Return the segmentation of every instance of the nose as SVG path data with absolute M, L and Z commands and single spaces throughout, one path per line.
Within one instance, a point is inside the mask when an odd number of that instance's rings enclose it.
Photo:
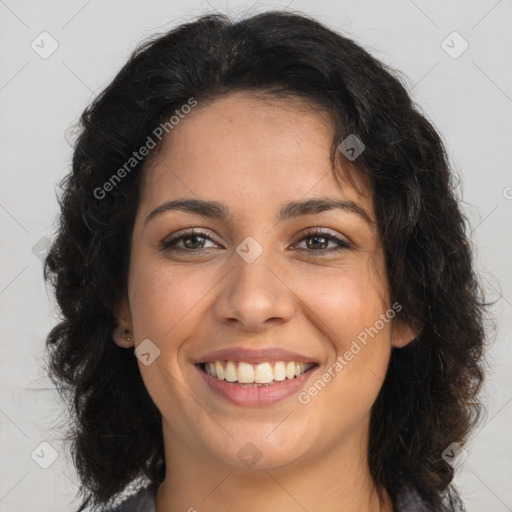
M 233 254 L 234 264 L 231 271 L 226 274 L 221 284 L 221 290 L 213 304 L 213 314 L 217 321 L 227 325 L 236 326 L 245 331 L 256 332 L 263 330 L 271 324 L 277 324 L 289 321 L 294 315 L 297 301 L 295 295 L 283 275 L 278 269 L 274 259 L 269 257 L 264 250 L 257 259 L 249 263 L 237 254 Z

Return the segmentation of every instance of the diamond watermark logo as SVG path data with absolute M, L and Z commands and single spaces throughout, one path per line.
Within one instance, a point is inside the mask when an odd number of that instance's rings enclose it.
M 245 464 L 248 467 L 252 467 L 261 459 L 262 455 L 259 449 L 252 443 L 248 442 L 238 451 L 237 456 L 241 462 Z
M 48 252 L 49 247 L 50 243 L 50 239 L 47 237 L 42 237 L 32 248 L 32 252 L 40 261 L 44 261 Z
M 344 139 L 341 143 L 338 148 L 344 155 L 348 160 L 353 161 L 357 159 L 361 155 L 365 149 L 364 143 L 354 134 L 350 134 L 349 136 Z
M 57 460 L 58 456 L 58 452 L 47 442 L 42 442 L 35 448 L 31 454 L 31 458 L 43 469 L 47 469 Z
M 146 366 L 149 366 L 160 354 L 160 349 L 149 339 L 145 339 L 136 347 L 135 352 L 136 357 Z
M 237 246 L 236 251 L 247 263 L 252 263 L 262 254 L 263 250 L 261 246 L 254 238 L 250 236 L 246 238 Z
M 441 47 L 452 59 L 456 59 L 460 57 L 469 47 L 469 43 L 463 38 L 461 34 L 456 31 L 452 31 L 441 43 Z
M 45 31 L 43 31 L 31 42 L 31 47 L 42 59 L 46 59 L 50 57 L 57 49 L 59 45 L 52 35 Z
M 467 451 L 457 442 L 453 442 L 444 450 L 442 454 L 442 458 L 450 465 L 454 468 L 459 466 L 467 459 L 469 455 Z

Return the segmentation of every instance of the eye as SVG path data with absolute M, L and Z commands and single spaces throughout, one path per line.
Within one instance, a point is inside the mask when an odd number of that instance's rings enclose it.
M 160 245 L 162 250 L 189 252 L 194 252 L 199 253 L 210 248 L 205 246 L 205 241 L 210 241 L 216 243 L 209 235 L 200 230 L 190 229 L 176 236 L 163 240 Z M 312 243 L 306 243 L 306 248 L 301 248 L 298 250 L 320 254 L 337 252 L 351 248 L 349 243 L 335 236 L 324 230 L 316 229 L 305 234 L 299 241 L 312 241 Z M 335 248 L 328 248 L 329 243 L 335 243 Z M 183 244 L 180 248 L 181 243 Z
M 162 250 L 180 251 L 187 252 L 201 252 L 209 248 L 204 246 L 205 240 L 215 241 L 203 231 L 191 229 L 176 236 L 163 240 L 160 245 Z M 180 242 L 183 242 L 183 246 L 179 247 Z
M 350 244 L 346 241 L 339 238 L 322 229 L 316 229 L 305 234 L 300 240 L 300 242 L 306 240 L 312 241 L 312 243 L 306 243 L 306 249 L 298 249 L 304 251 L 318 253 L 320 254 L 337 252 L 351 248 Z M 329 249 L 327 248 L 330 242 L 336 243 L 336 247 Z

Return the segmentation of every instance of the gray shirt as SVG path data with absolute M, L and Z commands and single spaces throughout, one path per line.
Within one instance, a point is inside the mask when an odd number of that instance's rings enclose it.
M 156 507 L 155 503 L 156 493 L 155 488 L 150 486 L 140 489 L 139 492 L 128 498 L 116 508 L 106 512 L 156 512 Z M 426 506 L 417 493 L 412 489 L 408 489 L 400 494 L 396 501 L 394 512 L 444 512 L 444 510 L 434 511 L 430 508 Z M 464 512 L 463 507 L 460 511 Z

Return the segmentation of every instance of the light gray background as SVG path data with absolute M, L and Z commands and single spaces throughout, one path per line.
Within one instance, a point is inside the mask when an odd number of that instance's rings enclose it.
M 282 7 L 303 11 L 360 42 L 379 59 L 404 72 L 411 94 L 444 137 L 454 168 L 462 177 L 460 189 L 472 227 L 478 262 L 490 299 L 498 300 L 492 311 L 497 321 L 496 340 L 488 354 L 490 370 L 483 398 L 487 404 L 487 416 L 467 449 L 469 455 L 455 478 L 470 511 L 512 511 L 511 461 L 512 391 L 512 280 L 510 272 L 512 229 L 512 179 L 510 161 L 512 113 L 511 32 L 512 0 L 437 1 L 413 0 L 247 2 L 222 0 L 198 1 L 163 0 L 102 2 L 98 0 L 48 1 L 0 0 L 0 144 L 0 223 L 1 227 L 0 310 L 1 353 L 0 366 L 0 512 L 68 512 L 76 509 L 75 487 L 76 475 L 63 445 L 56 440 L 52 427 L 62 420 L 64 409 L 41 370 L 45 335 L 55 323 L 55 306 L 42 281 L 42 264 L 32 249 L 40 240 L 53 234 L 57 209 L 55 185 L 68 171 L 72 151 L 66 141 L 66 133 L 92 98 L 113 78 L 140 39 L 188 20 L 193 16 L 216 10 L 237 16 Z M 456 59 L 447 54 L 440 43 L 455 30 L 470 44 L 467 50 Z M 45 60 L 30 47 L 43 31 L 48 31 L 60 46 Z M 48 469 L 42 469 L 30 456 L 48 461 L 52 450 L 41 442 L 49 442 L 59 456 Z M 453 37 L 447 41 L 454 53 L 462 47 Z

